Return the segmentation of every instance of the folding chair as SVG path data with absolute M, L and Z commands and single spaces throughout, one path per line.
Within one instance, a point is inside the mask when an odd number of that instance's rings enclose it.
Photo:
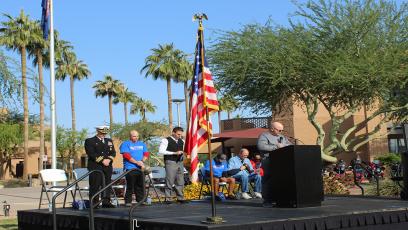
M 46 169 L 40 171 L 40 175 L 41 185 L 42 185 L 40 198 L 39 205 L 38 209 L 40 209 L 42 204 L 42 199 L 44 191 L 45 192 L 48 200 L 49 205 L 52 202 L 48 193 L 59 192 L 65 188 L 69 183 L 69 181 L 65 171 L 60 169 Z M 65 205 L 68 191 L 70 191 L 73 199 L 74 201 L 75 199 L 73 192 L 74 188 L 72 187 L 65 192 L 63 207 L 65 208 Z M 61 186 L 63 185 L 52 186 L 48 187 L 48 184 L 55 182 L 66 182 L 66 185 Z
M 116 194 L 116 190 L 123 190 L 123 198 L 126 192 L 126 180 L 124 176 L 122 183 L 122 179 L 119 181 L 120 183 L 115 184 L 111 187 L 113 192 L 114 198 L 116 202 L 117 206 L 119 203 L 118 198 Z M 111 179 L 112 181 L 118 178 L 124 172 L 123 168 L 114 168 L 112 174 Z
M 199 199 L 201 199 L 203 187 L 205 185 L 211 192 L 210 179 L 210 178 L 205 176 L 205 168 L 203 167 L 199 169 L 199 178 L 201 181 L 201 183 L 199 195 Z M 221 192 L 224 192 L 225 188 L 226 190 L 227 183 L 225 182 L 219 182 L 219 189 L 221 189 Z
M 151 168 L 152 172 L 148 175 L 149 183 L 147 184 L 149 189 L 152 188 L 156 195 L 156 196 L 161 204 L 161 202 L 160 197 L 158 193 L 156 188 L 158 188 L 164 190 L 166 186 L 166 182 L 165 179 L 166 175 L 165 168 L 163 167 L 153 167 Z
M 82 183 L 81 182 L 87 182 L 89 185 L 89 176 L 88 176 L 84 178 L 84 179 L 75 186 L 74 196 L 76 197 L 77 190 L 80 196 L 81 200 L 84 200 L 81 192 L 84 192 L 89 194 L 89 186 L 81 186 Z M 73 170 L 74 181 L 81 177 L 87 173 L 88 173 L 88 169 L 86 168 L 77 168 Z

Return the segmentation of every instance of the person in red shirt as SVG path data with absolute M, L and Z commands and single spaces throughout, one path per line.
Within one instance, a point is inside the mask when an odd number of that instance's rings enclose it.
M 262 158 L 260 153 L 255 153 L 254 158 L 251 160 L 250 161 L 254 170 L 254 172 L 258 174 L 262 177 L 264 175 L 264 171 L 262 165 Z

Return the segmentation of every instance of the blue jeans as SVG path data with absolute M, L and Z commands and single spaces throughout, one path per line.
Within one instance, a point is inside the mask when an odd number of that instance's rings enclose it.
M 248 192 L 249 190 L 249 182 L 255 182 L 255 186 L 254 191 L 257 192 L 261 192 L 262 188 L 262 183 L 261 176 L 258 174 L 254 174 L 254 173 L 249 175 L 246 171 L 240 171 L 240 172 L 232 176 L 234 178 L 241 183 L 241 188 L 242 192 Z

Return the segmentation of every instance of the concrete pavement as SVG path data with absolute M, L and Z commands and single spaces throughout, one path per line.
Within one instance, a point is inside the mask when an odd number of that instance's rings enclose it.
M 18 188 L 0 188 L 0 219 L 4 218 L 3 206 L 3 202 L 6 201 L 11 206 L 10 213 L 10 217 L 17 216 L 17 210 L 23 210 L 36 209 L 38 208 L 39 200 L 41 192 L 41 187 L 22 187 Z M 41 208 L 43 209 L 48 208 L 48 202 L 44 193 L 43 195 L 43 199 Z M 64 194 L 57 198 L 57 207 L 62 206 Z M 66 207 L 71 207 L 72 197 L 68 192 Z

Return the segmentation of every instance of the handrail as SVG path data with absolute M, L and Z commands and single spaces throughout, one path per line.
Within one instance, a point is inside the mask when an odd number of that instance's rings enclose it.
M 81 181 L 91 174 L 95 172 L 101 173 L 102 177 L 102 183 L 103 187 L 105 184 L 105 180 L 103 172 L 100 170 L 93 170 L 88 172 L 81 177 L 76 180 L 70 184 L 69 184 L 63 189 L 54 195 L 52 199 L 52 203 L 53 221 L 53 230 L 57 230 L 56 213 L 56 209 L 55 204 L 56 198 L 60 195 L 65 192 L 73 186 L 78 184 Z
M 148 189 L 146 193 L 146 186 L 145 182 L 146 176 L 144 172 L 143 171 L 141 172 L 143 177 L 142 184 L 143 191 L 144 195 L 143 199 L 138 202 L 135 204 L 133 204 L 129 210 L 129 228 L 130 230 L 135 229 L 133 225 L 133 218 L 132 220 L 133 213 L 136 207 L 140 206 L 146 199 L 148 195 Z M 151 180 L 150 176 L 148 175 L 150 180 Z
M 89 228 L 90 230 L 94 230 L 94 209 L 93 200 L 103 192 L 125 176 L 131 172 L 140 169 L 133 168 L 135 169 L 131 169 L 124 172 L 109 184 L 105 186 L 91 197 L 90 201 L 89 216 Z

